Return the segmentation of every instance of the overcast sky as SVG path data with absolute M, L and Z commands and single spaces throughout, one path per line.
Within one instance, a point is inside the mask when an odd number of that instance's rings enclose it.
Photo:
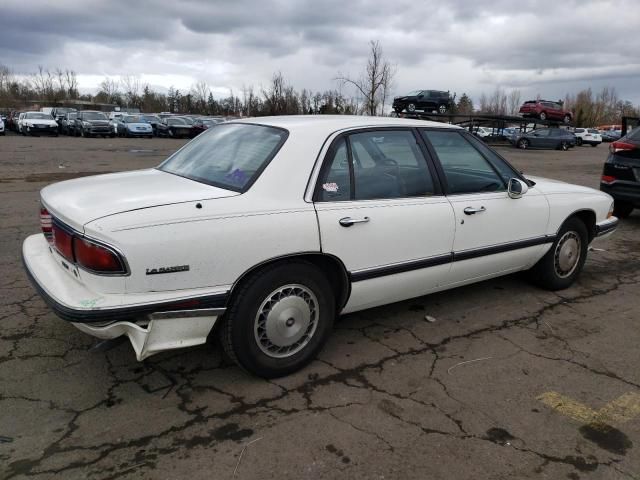
M 539 95 L 552 100 L 590 86 L 597 90 L 606 85 L 615 87 L 621 97 L 640 105 L 640 5 L 638 0 L 599 1 L 595 0 L 487 0 L 483 1 L 455 0 L 327 0 L 217 0 L 213 1 L 181 0 L 1 0 L 0 5 L 0 61 L 17 73 L 32 73 L 39 66 L 76 70 L 82 90 L 93 91 L 104 77 L 131 74 L 157 88 L 173 86 L 187 91 L 194 82 L 205 80 L 217 96 L 227 95 L 229 87 L 237 91 L 244 85 L 265 86 L 274 71 L 281 70 L 287 80 L 298 89 L 324 90 L 338 87 L 334 79 L 338 73 L 357 75 L 365 65 L 369 40 L 379 40 L 388 59 L 397 66 L 394 94 L 422 88 L 467 92 L 476 100 L 482 92 L 491 93 L 496 87 L 521 89 L 523 99 Z

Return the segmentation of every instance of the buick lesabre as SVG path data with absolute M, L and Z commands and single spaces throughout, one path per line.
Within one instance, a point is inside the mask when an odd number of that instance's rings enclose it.
M 160 351 L 201 344 L 215 331 L 228 355 L 247 371 L 263 377 L 283 376 L 308 364 L 322 348 L 338 315 L 399 301 L 519 271 L 527 271 L 535 283 L 547 289 L 564 289 L 573 283 L 583 267 L 590 242 L 613 231 L 617 224 L 610 195 L 588 188 L 521 174 L 497 153 L 461 128 L 445 124 L 405 119 L 338 116 L 296 116 L 248 119 L 214 125 L 153 169 L 95 176 L 53 184 L 41 190 L 41 231 L 24 240 L 22 257 L 31 282 L 57 315 L 96 338 L 128 337 L 139 361 Z

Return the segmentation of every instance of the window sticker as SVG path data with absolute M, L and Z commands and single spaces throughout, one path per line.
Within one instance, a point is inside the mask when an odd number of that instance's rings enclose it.
M 239 169 L 236 169 L 226 175 L 225 177 L 230 181 L 239 185 L 240 185 L 244 184 L 246 180 L 246 176 L 245 172 Z
M 324 190 L 327 192 L 338 192 L 339 188 L 337 183 L 333 182 L 328 182 L 330 183 L 324 183 L 322 186 L 323 190 Z

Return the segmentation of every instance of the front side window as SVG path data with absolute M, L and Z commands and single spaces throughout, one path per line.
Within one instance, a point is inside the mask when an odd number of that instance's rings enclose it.
M 352 134 L 337 141 L 332 147 L 325 161 L 325 165 L 319 181 L 316 198 L 321 201 L 388 199 L 431 195 L 435 193 L 433 180 L 425 159 L 421 152 L 411 131 L 407 130 L 379 130 Z
M 422 134 L 426 141 L 430 142 L 437 154 L 444 172 L 450 194 L 457 194 L 502 191 L 506 190 L 505 183 L 492 166 L 470 142 L 465 139 L 461 133 L 454 131 L 422 130 Z
M 163 171 L 185 177 L 196 181 L 231 190 L 242 192 L 249 188 L 286 140 L 287 132 L 281 129 L 250 124 L 221 124 L 209 129 L 166 160 L 158 168 Z

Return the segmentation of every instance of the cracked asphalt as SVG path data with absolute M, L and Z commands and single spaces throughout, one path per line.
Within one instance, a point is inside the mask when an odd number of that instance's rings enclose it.
M 570 289 L 554 293 L 535 288 L 516 275 L 344 316 L 337 323 L 333 336 L 317 360 L 298 374 L 271 381 L 251 377 L 223 359 L 216 344 L 156 355 L 139 364 L 126 341 L 108 350 L 50 312 L 28 283 L 20 261 L 21 241 L 38 230 L 38 191 L 48 183 L 81 175 L 154 166 L 184 142 L 166 139 L 25 138 L 7 134 L 0 143 L 0 478 L 131 479 L 183 478 L 198 479 L 254 478 L 447 479 L 640 479 L 640 405 L 631 405 L 621 414 L 585 424 L 570 415 L 539 400 L 550 391 L 597 411 L 622 397 L 628 399 L 640 394 L 639 341 L 640 213 L 624 220 L 616 233 L 590 253 L 580 280 Z M 498 150 L 524 172 L 597 187 L 607 146 L 581 147 L 569 152 Z

